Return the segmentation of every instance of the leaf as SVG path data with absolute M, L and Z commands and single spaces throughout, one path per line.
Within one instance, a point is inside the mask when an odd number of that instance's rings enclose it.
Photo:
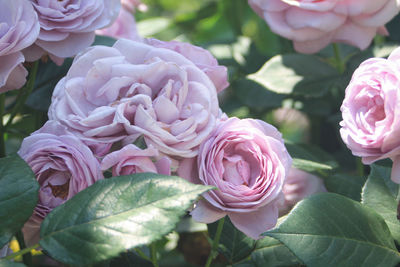
M 253 250 L 255 246 L 256 241 L 253 239 L 248 237 L 236 228 L 232 223 L 229 218 L 230 217 L 225 217 L 224 223 L 222 231 L 218 249 L 221 254 L 223 254 L 230 264 L 238 262 L 250 255 Z M 217 229 L 218 222 L 207 225 L 210 236 L 213 238 Z
M 352 175 L 341 173 L 337 173 L 333 175 L 324 178 L 324 182 L 325 186 L 329 192 L 340 194 L 352 199 L 356 201 L 361 201 L 361 195 L 362 189 L 366 180 L 366 178 L 359 176 Z
M 323 172 L 330 171 L 338 167 L 338 165 L 334 158 L 319 148 L 311 145 L 298 144 L 294 144 L 289 142 L 285 142 L 285 145 L 289 153 L 293 159 L 293 166 L 299 169 L 309 172 Z
M 400 255 L 397 251 L 389 230 L 383 219 L 372 210 L 359 203 L 337 194 L 326 193 L 314 195 L 296 205 L 285 221 L 276 229 L 267 232 L 264 234 L 275 238 L 284 244 L 308 267 L 351 266 L 394 266 L 400 262 Z
M 273 92 L 280 94 L 288 94 L 303 95 L 311 97 L 316 97 L 324 95 L 340 78 L 340 76 L 336 69 L 320 60 L 315 56 L 299 54 L 289 54 L 285 55 L 278 55 L 272 58 L 257 72 L 248 76 L 248 78 L 257 82 Z
M 96 34 L 94 44 L 93 42 L 92 46 L 98 45 L 109 46 L 109 47 L 113 46 L 116 41 L 116 39 L 108 36 L 97 35 Z
M 154 17 L 156 18 L 152 18 L 140 21 L 137 24 L 137 28 L 140 36 L 146 37 L 150 37 L 167 29 L 171 24 L 171 20 L 167 18 L 163 17 Z
M 46 62 L 40 61 L 38 71 L 36 78 L 34 87 L 34 91 L 30 94 L 26 102 L 26 105 L 35 110 L 47 111 L 49 106 L 50 106 L 52 93 L 58 81 L 66 75 L 72 63 L 72 58 L 67 58 L 61 66 L 57 66 L 54 62 L 50 61 Z
M 362 203 L 373 209 L 384 218 L 395 240 L 400 244 L 400 222 L 397 218 L 397 209 L 400 198 L 400 186 L 391 181 L 391 169 L 386 167 L 379 166 L 375 164 L 371 166 L 371 172 L 365 185 L 362 192 Z
M 27 265 L 24 265 L 24 264 L 11 261 L 5 260 L 0 259 L 0 267 L 23 267 Z
M 266 266 L 298 266 L 302 264 L 293 253 L 284 245 L 277 240 L 273 238 L 269 237 L 265 237 L 257 241 L 256 249 L 251 253 L 251 259 L 254 265 L 252 266 L 261 266 L 259 267 Z
M 38 194 L 39 186 L 31 169 L 24 160 L 17 155 L 13 155 L 5 158 L 0 158 L 0 248 L 10 241 L 14 234 L 21 229 L 24 224 L 30 217 L 35 207 L 38 200 Z
M 144 173 L 127 176 L 116 177 L 99 181 L 81 192 L 62 205 L 54 209 L 44 220 L 41 227 L 41 239 L 40 244 L 49 255 L 57 260 L 67 264 L 76 265 L 85 265 L 111 258 L 128 249 L 153 242 L 173 230 L 176 224 L 197 197 L 211 188 L 192 184 L 178 177 L 172 176 L 166 176 L 150 173 Z

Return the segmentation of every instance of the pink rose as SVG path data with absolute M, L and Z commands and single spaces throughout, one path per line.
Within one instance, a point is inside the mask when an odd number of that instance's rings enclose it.
M 316 176 L 301 170 L 295 168 L 291 168 L 288 174 L 284 185 L 283 186 L 283 190 L 285 201 L 282 207 L 280 207 L 281 210 L 286 211 L 303 199 L 313 194 L 321 192 L 327 192 L 327 191 L 322 180 Z
M 155 47 L 159 47 L 169 49 L 175 51 L 179 53 L 194 63 L 198 67 L 206 73 L 212 81 L 217 89 L 217 92 L 220 92 L 229 86 L 227 70 L 226 66 L 220 66 L 217 61 L 210 52 L 200 47 L 196 46 L 186 43 L 175 41 L 171 41 L 167 42 L 154 39 L 146 39 L 145 41 L 149 44 Z
M 23 140 L 21 147 L 18 153 L 29 165 L 32 169 L 40 186 L 39 195 L 39 201 L 30 220 L 24 226 L 25 239 L 30 243 L 29 240 L 34 241 L 38 236 L 39 227 L 41 222 L 50 211 L 56 207 L 62 204 L 79 192 L 103 178 L 99 163 L 89 148 L 82 143 L 77 137 L 67 131 L 66 127 L 54 121 L 48 121 L 43 127 Z
M 121 5 L 122 3 L 123 8 L 131 12 L 132 14 L 137 9 L 141 11 L 146 11 L 148 7 L 139 0 L 121 0 Z
M 139 35 L 137 31 L 136 24 L 134 17 L 132 14 L 123 8 L 120 11 L 119 15 L 112 25 L 106 28 L 100 30 L 96 30 L 96 34 L 99 35 L 103 35 L 112 37 L 117 39 L 122 38 L 124 38 L 136 41 L 141 41 L 141 37 Z
M 113 152 L 109 154 L 102 160 L 101 165 L 101 169 L 105 171 L 112 167 L 112 175 L 115 176 L 127 175 L 146 172 L 157 173 L 167 175 L 171 174 L 170 166 L 171 162 L 170 162 L 169 158 L 165 157 L 159 158 L 157 161 L 153 162 L 153 159 L 159 157 L 158 151 L 152 147 L 143 150 L 132 144 L 129 144 L 120 150 Z
M 332 42 L 340 42 L 349 44 L 364 49 L 369 45 L 376 33 L 387 34 L 384 25 L 392 19 L 399 11 L 399 7 L 396 0 L 383 0 L 379 1 L 363 0 L 321 0 L 317 1 L 305 0 L 249 0 L 249 4 L 256 12 L 260 16 L 265 19 L 272 31 L 286 38 L 293 40 L 295 50 L 304 53 L 313 53 L 317 52 Z
M 151 46 L 138 42 L 122 39 L 116 42 L 113 47 L 106 47 L 102 46 L 92 47 L 76 57 L 66 77 L 60 80 L 54 91 L 49 112 L 49 118 L 58 120 L 86 142 L 110 144 L 124 139 L 124 144 L 132 143 L 137 137 L 144 135 L 147 146 L 152 145 L 164 154 L 182 157 L 193 157 L 197 155 L 199 146 L 207 137 L 213 129 L 216 123 L 216 119 L 219 115 L 219 109 L 216 89 L 212 82 L 204 72 L 183 56 L 171 50 Z
M 26 0 L 16 0 L 14 1 L 1 1 L 0 4 L 0 85 L 0 93 L 15 89 L 18 89 L 24 85 L 26 81 L 27 70 L 21 65 L 25 60 L 21 50 L 29 46 L 37 40 L 40 29 L 38 18 L 30 2 Z
M 399 119 L 400 109 L 400 49 L 398 48 L 392 52 L 388 59 L 376 58 L 369 59 L 362 63 L 354 73 L 349 85 L 346 89 L 345 98 L 342 104 L 341 108 L 343 120 L 340 123 L 341 127 L 340 132 L 342 138 L 347 147 L 352 151 L 353 155 L 361 157 L 364 164 L 370 164 L 378 160 L 386 158 L 391 158 L 394 162 L 392 172 L 392 180 L 400 184 L 400 138 L 400 123 Z
M 192 212 L 194 220 L 205 223 L 211 223 L 220 219 L 227 214 L 235 226 L 245 234 L 255 239 L 259 238 L 260 234 L 275 226 L 278 218 L 278 204 L 283 200 L 282 187 L 291 165 L 292 160 L 285 147 L 280 133 L 272 126 L 260 120 L 231 118 L 220 122 L 207 140 L 202 143 L 197 160 L 197 167 L 193 168 L 189 165 L 194 161 L 184 160 L 178 170 L 178 174 L 194 183 L 214 186 L 218 189 L 203 194 L 204 200 L 200 200 Z
M 119 12 L 120 6 L 119 0 L 92 0 L 70 1 L 40 0 L 31 0 L 32 3 L 38 15 L 41 29 L 38 39 L 35 44 L 37 46 L 56 57 L 63 58 L 74 56 L 79 52 L 85 49 L 93 43 L 95 35 L 95 30 L 108 26 L 115 20 Z M 38 52 L 36 58 L 41 56 L 40 50 L 36 48 L 31 48 Z M 29 60 L 35 60 L 32 54 Z

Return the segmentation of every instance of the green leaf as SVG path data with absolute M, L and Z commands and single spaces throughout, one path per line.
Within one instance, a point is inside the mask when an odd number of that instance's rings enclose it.
M 0 258 L 0 267 L 23 267 L 27 265 L 24 265 L 24 264 L 11 261 L 5 260 L 1 260 Z
M 298 266 L 302 264 L 293 253 L 284 245 L 277 240 L 273 238 L 269 237 L 265 237 L 257 241 L 256 249 L 252 252 L 251 257 L 252 261 L 254 265 L 252 266 L 261 266 L 259 267 L 266 266 Z
M 332 156 L 325 152 L 319 148 L 311 145 L 299 144 L 294 144 L 289 142 L 285 142 L 285 145 L 289 153 L 293 159 L 293 166 L 297 168 L 308 172 L 325 173 L 326 171 L 330 171 L 338 167 L 337 163 Z
M 146 37 L 150 37 L 167 29 L 171 24 L 171 20 L 167 18 L 163 17 L 154 17 L 156 18 L 152 18 L 140 21 L 137 24 L 137 28 L 140 36 Z
M 26 163 L 26 162 L 17 155 L 14 155 L 9 157 L 0 158 L 0 247 L 2 247 L 11 240 L 12 236 L 22 227 L 32 214 L 38 200 L 38 194 L 39 186 L 31 169 Z
M 308 267 L 332 266 L 370 266 L 379 267 L 396 266 L 400 261 L 400 257 L 385 221 L 371 209 L 359 203 L 337 194 L 327 193 L 314 195 L 296 205 L 285 221 L 277 228 L 264 234 L 277 239 L 284 244 Z
M 166 176 L 150 173 L 144 173 L 127 176 L 116 177 L 99 181 L 93 185 L 79 193 L 70 200 L 53 210 L 44 220 L 41 227 L 41 239 L 40 244 L 49 255 L 61 262 L 74 265 L 85 265 L 111 258 L 128 249 L 153 242 L 174 229 L 175 225 L 197 197 L 201 194 L 210 189 L 210 187 L 192 184 L 178 177 L 172 176 Z
M 92 46 L 98 45 L 109 46 L 109 47 L 113 46 L 116 41 L 116 39 L 108 36 L 96 35 L 94 43 L 93 42 Z
M 286 55 L 278 55 L 272 58 L 257 72 L 248 76 L 248 78 L 257 82 L 273 92 L 280 94 L 288 94 L 303 95 L 313 97 L 318 97 L 323 95 L 336 83 L 340 76 L 336 69 L 314 56 L 299 54 L 288 54 Z
M 26 105 L 35 110 L 47 111 L 49 106 L 50 106 L 52 93 L 58 81 L 66 75 L 72 63 L 72 58 L 67 58 L 61 66 L 57 66 L 55 63 L 50 60 L 47 63 L 40 61 L 34 87 L 34 91 L 30 94 L 26 102 Z
M 397 209 L 400 198 L 400 186 L 391 181 L 391 169 L 389 168 L 376 165 L 371 165 L 371 172 L 363 189 L 362 196 L 362 203 L 373 209 L 382 216 L 385 220 L 395 240 L 400 244 L 400 222 L 397 218 Z
M 352 199 L 356 201 L 361 201 L 361 195 L 362 189 L 365 183 L 366 179 L 365 177 L 358 176 L 341 173 L 337 173 L 333 175 L 324 178 L 324 182 L 325 186 L 329 192 L 340 194 Z
M 230 264 L 238 262 L 250 255 L 253 250 L 255 246 L 256 241 L 253 239 L 248 237 L 240 231 L 234 226 L 228 217 L 225 217 L 224 223 L 222 231 L 218 249 L 221 254 L 223 254 Z M 218 221 L 207 225 L 210 236 L 213 238 L 217 229 Z

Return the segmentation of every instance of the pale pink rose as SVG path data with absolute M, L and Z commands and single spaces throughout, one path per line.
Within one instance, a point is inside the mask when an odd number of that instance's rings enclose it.
M 40 186 L 39 193 L 39 201 L 30 220 L 26 223 L 23 229 L 26 241 L 30 244 L 36 241 L 41 222 L 51 210 L 65 202 L 79 192 L 103 178 L 99 162 L 94 156 L 90 149 L 71 133 L 67 131 L 66 127 L 54 121 L 48 121 L 43 127 L 24 139 L 18 153 L 29 165 L 32 169 Z
M 179 175 L 194 183 L 214 186 L 218 189 L 203 194 L 204 200 L 200 200 L 191 214 L 194 220 L 205 223 L 212 223 L 227 215 L 235 226 L 245 234 L 255 239 L 259 238 L 262 233 L 274 227 L 278 218 L 278 206 L 283 197 L 282 188 L 291 165 L 292 160 L 285 147 L 281 135 L 276 128 L 260 120 L 231 118 L 220 122 L 207 140 L 203 142 L 200 148 L 196 166 L 196 160 L 185 159 L 178 170 Z
M 93 43 L 95 35 L 95 30 L 103 28 L 109 25 L 115 20 L 118 15 L 120 7 L 120 0 L 84 0 L 78 1 L 56 0 L 30 0 L 32 3 L 38 15 L 41 29 L 38 39 L 34 44 L 55 57 L 64 58 L 74 56 L 79 52 L 85 49 Z M 32 48 L 37 52 L 41 51 L 36 48 Z M 36 58 L 42 56 L 38 52 Z M 32 60 L 36 59 L 32 55 Z
M 159 157 L 159 153 L 156 149 L 151 146 L 143 150 L 132 144 L 129 144 L 120 150 L 113 152 L 109 154 L 102 160 L 101 164 L 101 168 L 104 172 L 112 167 L 112 175 L 115 176 L 128 175 L 138 173 L 142 173 L 146 172 L 157 173 L 167 175 L 171 175 L 171 168 L 170 170 L 171 161 L 166 157 Z
M 363 0 L 321 0 L 317 1 L 309 0 L 249 0 L 249 4 L 256 12 L 260 16 L 267 22 L 272 31 L 286 38 L 293 40 L 295 49 L 299 52 L 306 53 L 313 53 L 317 52 L 329 44 L 335 42 L 340 42 L 349 44 L 364 49 L 370 44 L 374 36 L 378 33 L 383 34 L 387 34 L 384 25 L 392 19 L 399 11 L 399 5 L 396 0 L 383 0 L 379 1 Z
M 86 142 L 109 144 L 123 140 L 124 144 L 132 143 L 137 137 L 143 135 L 147 146 L 152 145 L 163 154 L 189 158 L 197 155 L 199 146 L 207 137 L 214 128 L 219 112 L 217 94 L 215 86 L 205 73 L 182 55 L 171 50 L 156 47 L 120 38 L 112 47 L 96 46 L 89 49 L 76 57 L 67 75 L 57 85 L 54 91 L 51 105 L 49 109 L 49 118 L 58 120 Z
M 121 0 L 121 3 L 124 8 L 132 13 L 136 11 L 136 9 L 140 10 L 141 11 L 147 11 L 147 6 L 144 4 L 139 0 Z
M 200 47 L 192 45 L 188 43 L 173 41 L 166 42 L 155 39 L 147 39 L 144 41 L 153 46 L 158 47 L 169 49 L 175 51 L 179 53 L 194 63 L 194 64 L 205 72 L 213 82 L 218 92 L 220 92 L 229 86 L 227 68 L 218 64 L 218 61 L 214 58 L 210 52 Z
M 316 193 L 327 192 L 327 191 L 322 180 L 316 176 L 301 170 L 295 168 L 291 168 L 289 172 L 284 185 L 283 186 L 284 199 L 285 199 L 283 206 L 279 208 L 284 211 L 287 211 L 298 202 L 307 197 L 311 195 Z
M 353 155 L 361 157 L 364 164 L 370 164 L 378 160 L 386 158 L 391 158 L 394 162 L 392 172 L 392 180 L 400 184 L 400 121 L 399 117 L 400 111 L 400 47 L 392 52 L 388 59 L 374 58 L 369 59 L 362 63 L 354 73 L 349 85 L 346 89 L 345 98 L 342 104 L 341 108 L 343 120 L 340 123 L 341 127 L 340 132 L 342 138 L 347 147 L 352 151 Z
M 123 8 L 120 11 L 119 15 L 112 25 L 106 28 L 98 30 L 96 30 L 96 34 L 99 35 L 103 35 L 112 37 L 117 39 L 122 38 L 124 38 L 136 41 L 141 41 L 141 37 L 139 35 L 137 31 L 136 24 L 134 17 L 132 14 Z
M 36 41 L 39 34 L 40 28 L 37 15 L 34 11 L 31 3 L 27 0 L 15 0 L 11 1 L 0 1 L 0 93 L 15 89 L 21 88 L 26 83 L 27 70 L 21 65 L 25 60 L 21 50 L 29 46 Z

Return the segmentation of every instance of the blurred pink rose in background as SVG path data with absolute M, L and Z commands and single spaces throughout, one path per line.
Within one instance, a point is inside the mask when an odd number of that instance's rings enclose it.
M 145 42 L 155 47 L 166 48 L 175 51 L 179 53 L 194 63 L 198 67 L 202 70 L 207 74 L 214 84 L 218 92 L 220 92 L 229 86 L 227 69 L 225 66 L 219 65 L 217 60 L 213 56 L 210 52 L 200 47 L 187 43 L 175 41 L 162 41 L 155 39 L 146 39 Z
M 287 211 L 298 202 L 307 197 L 313 194 L 327 191 L 322 180 L 316 176 L 301 170 L 295 168 L 291 168 L 283 186 L 284 200 L 285 198 L 284 204 L 279 209 L 284 212 Z
M 120 7 L 120 0 L 104 0 L 58 1 L 46 0 L 42 1 L 36 0 L 31 1 L 38 15 L 41 29 L 38 39 L 33 47 L 29 48 L 27 54 L 31 62 L 41 57 L 44 51 L 59 58 L 64 58 L 74 56 L 92 44 L 95 36 L 95 30 L 103 28 L 109 25 L 115 20 L 118 15 Z
M 88 147 L 83 144 L 79 139 L 69 132 L 65 127 L 54 121 L 48 121 L 43 127 L 24 139 L 18 153 L 29 165 L 32 169 L 40 186 L 39 193 L 39 201 L 30 220 L 25 225 L 23 231 L 27 244 L 33 244 L 37 241 L 39 228 L 41 222 L 51 210 L 60 205 L 82 190 L 95 183 L 98 179 L 103 179 L 103 175 L 100 169 L 100 164 Z
M 112 47 L 96 46 L 87 50 L 76 57 L 66 77 L 60 80 L 54 91 L 51 105 L 49 109 L 49 118 L 58 120 L 86 142 L 109 144 L 123 140 L 125 144 L 131 143 L 139 136 L 143 135 L 147 145 L 152 145 L 161 152 L 167 155 L 190 158 L 197 155 L 199 145 L 204 141 L 214 128 L 219 114 L 219 109 L 216 88 L 206 74 L 189 60 L 177 52 L 124 39 L 120 39 Z
M 132 144 L 128 144 L 120 150 L 113 152 L 109 154 L 102 160 L 101 165 L 101 169 L 105 171 L 112 167 L 112 175 L 115 176 L 127 175 L 131 174 L 147 172 L 156 173 L 167 175 L 171 175 L 171 168 L 170 170 L 171 161 L 167 157 L 163 157 L 159 158 L 159 153 L 155 148 L 151 147 L 144 149 L 143 150 Z M 154 162 L 152 161 L 157 158 L 159 159 Z
M 191 214 L 194 220 L 205 223 L 212 223 L 227 215 L 235 226 L 245 234 L 255 239 L 259 238 L 262 233 L 274 227 L 278 218 L 278 205 L 283 199 L 282 188 L 291 165 L 292 160 L 285 147 L 281 135 L 276 128 L 260 120 L 231 118 L 224 121 L 220 121 L 216 128 L 207 140 L 202 143 L 197 160 L 197 167 L 194 160 L 185 160 L 178 171 L 179 175 L 194 183 L 214 186 L 218 189 L 203 194 L 204 200 L 200 200 Z
M 378 1 L 364 0 L 321 0 L 317 1 L 307 0 L 249 0 L 249 4 L 255 11 L 260 16 L 267 22 L 272 31 L 288 39 L 293 40 L 295 50 L 302 53 L 315 53 L 331 43 L 336 42 L 346 43 L 357 47 L 364 50 L 369 45 L 376 33 L 387 34 L 384 25 L 392 19 L 399 11 L 399 5 L 396 0 L 382 0 Z
M 123 8 L 122 8 L 117 18 L 112 25 L 106 28 L 98 30 L 96 30 L 96 34 L 99 35 L 103 35 L 112 37 L 117 39 L 122 38 L 124 38 L 136 41 L 141 41 L 141 37 L 139 35 L 137 31 L 135 19 L 133 15 L 128 11 Z
M 345 98 L 342 104 L 341 108 L 343 120 L 340 123 L 341 127 L 340 132 L 342 138 L 347 147 L 352 151 L 353 155 L 361 157 L 364 164 L 370 164 L 380 159 L 389 158 L 393 159 L 392 180 L 400 184 L 400 122 L 399 118 L 400 110 L 400 47 L 392 52 L 388 59 L 376 58 L 372 58 L 364 61 L 354 73 L 349 85 L 346 89 Z
M 123 8 L 133 13 L 138 9 L 138 10 L 143 12 L 147 11 L 147 6 L 140 1 L 141 0 L 121 0 L 121 5 L 122 3 Z
M 28 73 L 22 64 L 25 60 L 24 56 L 21 51 L 23 49 L 35 42 L 39 34 L 40 28 L 37 15 L 34 11 L 31 3 L 26 0 L 15 0 L 11 1 L 0 1 L 0 93 L 15 89 L 21 88 L 26 83 L 26 77 Z

